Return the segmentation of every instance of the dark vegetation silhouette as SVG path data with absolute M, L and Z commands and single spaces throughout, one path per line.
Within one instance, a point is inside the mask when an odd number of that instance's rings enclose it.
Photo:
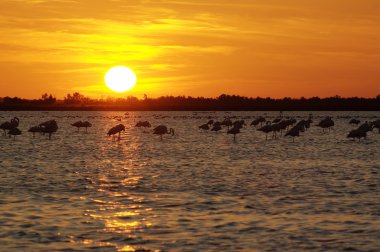
M 6 97 L 0 98 L 0 110 L 178 110 L 182 111 L 187 110 L 229 110 L 234 111 L 245 110 L 249 111 L 256 110 L 266 110 L 270 111 L 281 110 L 301 110 L 305 111 L 320 110 L 346 110 L 363 111 L 365 110 L 376 111 L 380 110 L 380 95 L 373 98 L 368 98 L 352 97 L 346 98 L 338 96 L 323 98 L 316 97 L 308 98 L 294 98 L 286 97 L 281 99 L 265 98 L 258 97 L 254 98 L 235 95 L 229 95 L 223 94 L 218 97 L 213 98 L 182 96 L 164 96 L 156 98 L 148 98 L 146 94 L 142 99 L 131 96 L 124 98 L 93 99 L 85 96 L 77 92 L 66 95 L 63 100 L 58 100 L 51 94 L 43 94 L 40 99 L 25 99 L 17 97 Z M 261 120 L 258 124 L 262 124 Z

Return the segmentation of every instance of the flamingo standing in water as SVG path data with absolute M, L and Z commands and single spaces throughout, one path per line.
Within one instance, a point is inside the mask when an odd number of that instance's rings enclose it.
M 361 138 L 366 138 L 367 136 L 367 131 L 362 129 L 357 129 L 350 131 L 348 135 L 347 134 L 347 138 L 353 138 L 354 142 L 356 137 L 357 139 L 358 137 L 359 143 Z
M 213 131 L 217 132 L 221 130 L 222 128 L 219 122 L 215 122 L 213 125 L 212 129 L 210 130 Z
M 87 128 L 90 127 L 92 127 L 92 124 L 91 123 L 87 121 L 83 122 L 82 121 L 78 121 L 72 124 L 71 125 L 75 127 L 77 127 L 78 132 L 80 128 L 85 128 L 87 133 Z
M 115 139 L 115 135 L 118 134 L 118 140 L 119 142 L 121 138 L 120 135 L 121 131 L 125 131 L 125 126 L 123 124 L 119 124 L 119 125 L 113 127 L 108 131 L 107 135 L 110 136 L 112 135 L 113 136 L 112 140 L 114 141 Z
M 263 125 L 261 124 L 267 120 L 263 117 L 261 116 L 260 116 L 259 117 L 253 120 L 250 125 L 255 127 L 259 125 L 259 123 L 261 127 Z
M 171 134 L 173 137 L 174 133 L 174 129 L 172 128 L 171 127 L 168 131 L 168 128 L 164 125 L 161 125 L 157 126 L 157 127 L 153 129 L 153 134 L 160 135 L 160 139 L 162 140 L 162 135 L 167 134 Z
M 209 124 L 204 124 L 200 126 L 197 128 L 204 130 L 209 130 Z
M 265 133 L 266 133 L 266 139 L 267 141 L 267 137 L 268 133 L 273 131 L 272 126 L 270 121 L 267 121 L 266 125 L 256 130 L 261 131 Z
M 140 121 L 136 123 L 135 127 L 145 127 L 143 128 L 151 127 L 151 124 L 147 121 Z
M 8 131 L 9 136 L 10 138 L 12 134 L 14 136 L 14 140 L 16 135 L 21 135 L 21 131 L 16 127 L 14 128 L 13 128 Z
M 7 132 L 5 131 L 9 130 L 8 131 L 14 128 L 17 128 L 19 125 L 19 119 L 18 117 L 14 117 L 9 123 L 9 121 L 5 122 L 0 125 L 0 129 L 3 129 L 3 135 L 6 136 Z
M 51 135 L 57 131 L 58 130 L 58 126 L 56 121 L 54 120 L 51 120 L 44 122 L 39 125 L 40 128 L 41 126 L 42 131 L 40 131 L 44 134 L 48 134 L 49 136 L 49 140 L 51 140 Z
M 353 124 L 358 125 L 360 122 L 360 120 L 354 118 L 350 120 L 349 123 L 349 124 Z
M 303 133 L 304 129 L 304 125 L 300 124 L 299 124 L 295 126 L 288 131 L 285 135 L 286 136 L 291 136 L 293 139 L 293 143 L 295 137 L 299 137 L 300 135 L 301 130 Z
M 317 126 L 321 127 L 323 130 L 323 132 L 325 132 L 325 128 L 329 129 L 327 130 L 330 131 L 330 128 L 334 126 L 334 122 L 331 117 L 326 117 L 325 119 L 321 120 Z
M 236 141 L 236 134 L 242 133 L 240 131 L 241 126 L 240 128 L 240 126 L 235 126 L 237 127 L 234 127 L 227 131 L 227 134 L 233 134 L 234 136 L 234 141 Z
M 380 119 L 377 120 L 371 123 L 372 127 L 373 128 L 377 128 L 378 130 L 379 135 L 380 133 Z
M 29 128 L 28 132 L 31 132 L 33 134 L 33 138 L 35 137 L 35 133 L 38 132 L 42 133 L 42 127 L 40 126 L 34 126 L 30 128 Z

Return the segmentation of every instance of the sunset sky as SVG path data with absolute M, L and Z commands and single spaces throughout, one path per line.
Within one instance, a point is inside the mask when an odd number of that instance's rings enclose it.
M 380 0 L 374 0 L 208 0 L 1 0 L 0 5 L 0 96 L 16 96 L 28 98 L 37 98 L 47 91 L 62 99 L 65 94 L 77 91 L 91 97 L 124 96 L 131 95 L 142 98 L 143 94 L 153 97 L 164 95 L 183 95 L 215 97 L 223 93 L 249 96 L 292 97 L 331 96 L 336 95 L 373 97 L 380 94 Z M 134 89 L 121 95 L 108 90 L 104 84 L 104 75 L 109 68 L 119 65 L 128 66 L 136 72 L 138 82 Z

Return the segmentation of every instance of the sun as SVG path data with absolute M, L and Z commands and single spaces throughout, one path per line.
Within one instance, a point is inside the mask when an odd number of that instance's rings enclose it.
M 113 91 L 122 93 L 127 91 L 131 89 L 135 86 L 137 79 L 136 75 L 135 74 L 130 68 L 122 66 L 118 66 L 111 68 L 106 74 L 104 79 L 107 86 L 107 87 Z

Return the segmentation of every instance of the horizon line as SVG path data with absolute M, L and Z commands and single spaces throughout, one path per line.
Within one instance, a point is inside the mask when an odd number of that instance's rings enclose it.
M 126 95 L 123 97 L 112 96 L 98 97 L 87 96 L 81 93 L 76 92 L 66 94 L 63 98 L 58 98 L 53 94 L 43 93 L 40 97 L 36 98 L 30 98 L 15 96 L 0 96 L 0 100 L 3 100 L 5 98 L 12 98 L 12 99 L 16 98 L 26 100 L 39 100 L 43 99 L 43 95 L 47 95 L 50 96 L 58 101 L 64 101 L 67 95 L 73 95 L 77 93 L 87 99 L 96 100 L 106 100 L 110 99 L 115 100 L 133 98 L 140 100 L 151 99 L 156 99 L 168 97 L 180 98 L 178 97 L 190 98 L 216 99 L 217 99 L 224 95 L 228 97 L 238 97 L 252 99 L 270 99 L 277 100 L 290 99 L 294 100 L 307 99 L 311 99 L 315 98 L 324 99 L 334 98 L 345 99 L 355 98 L 362 99 L 380 99 L 380 93 L 375 95 L 371 97 L 359 96 L 342 96 L 337 94 L 329 96 L 303 96 L 295 97 L 285 96 L 281 97 L 261 96 L 247 96 L 236 94 L 227 94 L 223 93 L 217 96 L 211 97 L 202 96 L 180 95 L 173 95 L 171 94 L 152 97 L 147 96 L 142 98 L 137 97 L 139 96 L 130 95 Z

